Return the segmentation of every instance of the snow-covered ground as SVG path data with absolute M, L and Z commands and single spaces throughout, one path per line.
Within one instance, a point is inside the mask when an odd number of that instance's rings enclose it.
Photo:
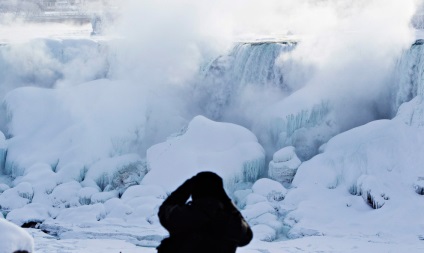
M 34 239 L 35 252 L 151 252 L 168 233 L 159 225 L 157 209 L 168 194 L 186 179 L 203 170 L 211 170 L 222 176 L 227 191 L 254 231 L 254 239 L 248 246 L 238 249 L 238 253 L 332 252 L 424 252 L 424 171 L 421 166 L 424 162 L 424 44 L 415 40 L 424 38 L 423 30 L 412 31 L 408 25 L 411 12 L 394 16 L 387 9 L 382 15 L 382 20 L 399 22 L 390 29 L 378 29 L 381 22 L 368 13 L 356 10 L 360 18 L 370 22 L 359 30 L 357 19 L 334 24 L 330 17 L 327 21 L 331 31 L 305 36 L 284 35 L 244 39 L 219 50 L 210 46 L 216 41 L 197 29 L 190 16 L 181 25 L 188 30 L 178 30 L 178 37 L 169 28 L 169 20 L 150 17 L 160 33 L 150 30 L 152 24 L 140 22 L 138 27 L 132 26 L 126 37 L 91 36 L 91 25 L 76 26 L 63 24 L 25 24 L 0 27 L 0 98 L 3 104 L 0 117 L 0 216 L 26 229 Z M 10 224 L 0 219 L 0 233 L 11 235 Z M 29 249 L 33 242 L 22 229 L 12 225 L 17 235 L 27 239 Z M 181 13 L 166 9 L 166 13 L 180 17 Z M 0 235 L 0 244 L 12 241 Z M 167 28 L 170 33 L 163 37 L 161 28 Z M 342 33 L 339 26 L 355 32 Z M 394 1 L 390 7 L 404 6 Z M 325 17 L 333 14 L 320 9 Z M 379 34 L 370 40 L 369 34 Z

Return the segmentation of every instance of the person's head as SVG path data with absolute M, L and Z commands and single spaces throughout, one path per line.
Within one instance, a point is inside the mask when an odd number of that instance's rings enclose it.
M 200 172 L 195 176 L 193 180 L 192 193 L 192 199 L 194 200 L 202 198 L 215 198 L 224 200 L 229 198 L 225 192 L 223 185 L 223 181 L 221 177 L 216 174 L 212 172 Z

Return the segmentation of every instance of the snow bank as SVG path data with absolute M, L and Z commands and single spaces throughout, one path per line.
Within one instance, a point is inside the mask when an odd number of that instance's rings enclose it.
M 34 241 L 32 237 L 23 229 L 12 223 L 7 221 L 0 217 L 0 253 L 9 253 L 21 250 L 22 251 L 34 252 Z
M 202 171 L 212 171 L 217 173 L 224 179 L 224 183 L 227 189 L 231 192 L 235 189 L 238 183 L 249 182 L 253 182 L 264 172 L 264 162 L 265 156 L 263 148 L 258 143 L 256 138 L 251 132 L 244 128 L 233 124 L 214 122 L 202 116 L 196 116 L 189 124 L 185 132 L 164 142 L 151 147 L 147 152 L 147 160 L 149 171 L 142 181 L 142 184 L 148 184 L 159 185 L 168 192 L 172 191 L 187 179 Z
M 424 206 L 417 191 L 422 174 L 422 165 L 424 161 L 423 152 L 423 121 L 419 117 L 412 121 L 413 111 L 422 107 L 422 103 L 418 108 L 415 99 L 409 103 L 403 105 L 395 119 L 375 121 L 360 127 L 350 130 L 331 139 L 327 144 L 324 152 L 301 165 L 293 181 L 293 189 L 287 193 L 283 206 L 292 210 L 285 219 L 285 223 L 292 227 L 288 236 L 295 238 L 307 235 L 366 234 L 389 233 L 397 236 L 407 234 L 412 236 L 422 234 L 424 216 L 420 211 Z M 414 124 L 404 124 L 414 122 Z

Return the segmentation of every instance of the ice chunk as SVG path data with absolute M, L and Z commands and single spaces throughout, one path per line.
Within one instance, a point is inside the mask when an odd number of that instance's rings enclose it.
M 249 182 L 254 182 L 263 173 L 265 157 L 264 151 L 257 141 L 256 137 L 248 130 L 240 126 L 234 124 L 214 122 L 202 116 L 197 116 L 190 123 L 184 133 L 165 142 L 151 147 L 147 152 L 147 162 L 150 170 L 143 180 L 141 184 L 154 184 L 162 186 L 167 192 L 171 192 L 187 179 L 202 171 L 213 171 L 223 177 L 226 188 L 232 193 L 238 183 Z
M 23 229 L 12 223 L 0 217 L 0 253 L 9 253 L 17 251 L 21 251 L 34 252 L 34 241 L 32 237 Z
M 300 166 L 301 162 L 297 156 L 295 152 L 295 148 L 291 146 L 282 149 L 274 153 L 272 162 L 270 160 L 268 174 L 270 178 L 275 180 L 281 183 L 290 184 L 292 181 L 297 171 L 297 168 Z

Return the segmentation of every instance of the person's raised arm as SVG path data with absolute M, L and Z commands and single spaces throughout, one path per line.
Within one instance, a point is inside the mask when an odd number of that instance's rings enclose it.
M 191 194 L 192 186 L 193 182 L 193 178 L 187 180 L 173 192 L 172 192 L 162 204 L 159 209 L 158 215 L 160 222 L 162 226 L 169 230 L 170 226 L 170 222 L 172 218 L 172 214 L 176 212 L 185 205 Z

